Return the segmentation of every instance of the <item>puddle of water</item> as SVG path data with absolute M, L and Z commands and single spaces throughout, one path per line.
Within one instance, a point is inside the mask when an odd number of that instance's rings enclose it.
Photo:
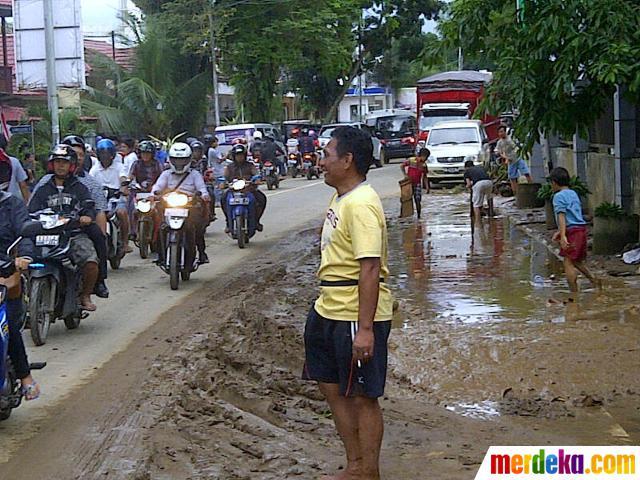
M 561 264 L 546 248 L 504 219 L 496 218 L 477 229 L 472 242 L 469 221 L 467 195 L 428 195 L 422 221 L 400 221 L 389 232 L 391 286 L 404 301 L 400 321 L 394 324 L 400 333 L 392 336 L 394 366 L 415 386 L 421 388 L 434 403 L 453 405 L 454 411 L 467 415 L 496 415 L 495 401 L 500 399 L 504 389 L 510 388 L 525 395 L 543 391 L 567 397 L 586 391 L 604 396 L 627 385 L 640 392 L 640 377 L 632 374 L 640 368 L 638 337 L 640 321 L 635 305 L 637 298 L 630 298 L 628 285 L 622 280 L 604 292 L 596 292 L 583 282 L 579 306 L 548 302 L 551 298 L 563 300 L 568 293 Z

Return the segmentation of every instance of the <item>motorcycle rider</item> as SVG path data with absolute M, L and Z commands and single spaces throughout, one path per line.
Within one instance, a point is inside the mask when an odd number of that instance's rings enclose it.
M 130 179 L 137 184 L 137 191 L 143 193 L 151 193 L 153 186 L 161 174 L 164 170 L 163 166 L 156 158 L 156 145 L 151 141 L 146 140 L 141 142 L 139 146 L 140 154 L 140 158 L 133 165 L 130 172 Z M 137 226 L 135 206 L 135 196 L 131 194 L 129 196 L 128 207 L 131 230 L 134 237 L 137 235 Z
M 257 167 L 254 164 L 247 161 L 247 151 L 245 145 L 236 145 L 231 149 L 232 162 L 225 167 L 225 177 L 228 182 L 238 179 L 243 179 L 247 181 L 251 181 L 253 177 L 259 174 Z M 256 230 L 263 231 L 263 225 L 259 222 L 266 208 L 267 200 L 266 196 L 257 187 L 255 183 L 260 183 L 259 181 L 251 184 L 250 188 L 255 198 Z M 222 201 L 222 206 L 227 222 L 226 233 L 230 232 L 229 215 L 227 210 L 228 196 L 232 193 L 230 189 L 225 192 Z
M 224 155 L 219 151 L 218 146 L 219 142 L 217 137 L 210 135 L 205 135 L 205 148 L 207 159 L 207 163 L 209 168 L 216 168 L 213 166 L 217 163 L 221 163 L 224 159 Z M 211 137 L 209 143 L 207 143 L 207 137 Z
M 34 400 L 40 395 L 39 387 L 31 375 L 27 356 L 21 332 L 21 319 L 24 306 L 20 291 L 13 291 L 9 288 L 11 283 L 20 282 L 18 272 L 12 282 L 0 280 L 0 284 L 5 284 L 9 289 L 6 303 L 9 328 L 9 340 L 8 353 L 15 370 L 16 376 L 20 379 L 22 392 L 26 400 Z M 13 172 L 11 161 L 0 160 L 0 251 L 4 253 L 20 236 L 20 231 L 25 222 L 29 220 L 28 211 L 22 200 L 8 192 Z M 16 270 L 26 270 L 31 262 L 34 248 L 31 239 L 22 239 L 18 245 L 18 255 L 15 261 Z
M 96 147 L 99 163 L 91 168 L 90 174 L 100 185 L 104 189 L 105 187 L 114 190 L 118 190 L 124 195 L 128 194 L 127 189 L 122 186 L 124 181 L 128 181 L 128 175 L 120 164 L 121 163 L 115 162 L 116 152 L 116 147 L 113 141 L 106 139 L 102 139 Z M 120 222 L 120 230 L 124 255 L 133 251 L 129 244 L 129 222 L 127 210 L 127 200 L 121 196 L 118 200 L 116 210 L 116 214 Z
M 29 212 L 33 213 L 48 208 L 59 213 L 68 214 L 78 208 L 80 216 L 79 221 L 84 233 L 72 237 L 70 244 L 69 257 L 73 264 L 79 267 L 82 272 L 82 290 L 79 296 L 79 303 L 84 310 L 94 311 L 98 308 L 91 302 L 91 297 L 98 275 L 98 258 L 93 243 L 84 231 L 89 226 L 95 221 L 96 214 L 94 202 L 88 189 L 75 175 L 78 161 L 77 154 L 73 148 L 63 143 L 54 147 L 50 154 L 48 161 L 48 170 L 54 174 L 42 187 L 35 191 L 28 205 Z
M 191 149 L 187 144 L 179 142 L 172 145 L 169 151 L 169 170 L 164 171 L 153 186 L 152 191 L 156 197 L 174 191 L 178 191 L 194 197 L 194 208 L 190 210 L 188 220 L 195 229 L 195 238 L 200 264 L 209 263 L 204 236 L 209 222 L 209 204 L 210 198 L 202 174 L 196 170 L 191 168 L 192 153 Z M 159 261 L 163 260 L 164 248 L 157 248 L 160 255 Z M 199 191 L 201 198 L 196 195 Z
M 192 151 L 192 168 L 196 169 L 198 172 L 203 173 L 206 169 L 208 160 L 204 154 L 204 144 L 197 139 L 189 144 Z
M 118 148 L 119 153 L 122 157 L 122 163 L 124 168 L 124 172 L 126 176 L 128 176 L 132 166 L 138 158 L 135 152 L 136 142 L 132 137 L 128 136 L 122 136 L 119 141 Z
M 286 175 L 286 169 L 283 162 L 279 159 L 286 154 L 276 143 L 272 135 L 266 135 L 266 140 L 263 144 L 261 148 L 261 161 L 264 162 L 268 161 L 277 166 L 279 171 L 281 175 Z
M 107 218 L 106 216 L 107 204 L 102 188 L 94 178 L 89 175 L 89 171 L 93 163 L 93 158 L 87 154 L 87 148 L 82 138 L 76 135 L 69 135 L 63 139 L 62 144 L 68 145 L 72 147 L 78 156 L 78 168 L 75 173 L 76 176 L 81 183 L 87 187 L 95 204 L 96 216 L 95 223 L 85 227 L 84 231 L 93 243 L 99 260 L 99 275 L 95 285 L 94 294 L 101 298 L 109 298 L 109 291 L 106 285 L 108 252 L 106 240 L 106 232 Z M 45 174 L 40 180 L 34 188 L 33 193 L 34 193 L 52 178 L 54 174 Z
M 263 134 L 261 131 L 257 130 L 253 134 L 253 140 L 249 148 L 249 153 L 251 154 L 255 161 L 260 162 L 264 161 L 262 155 L 262 150 L 264 145 Z

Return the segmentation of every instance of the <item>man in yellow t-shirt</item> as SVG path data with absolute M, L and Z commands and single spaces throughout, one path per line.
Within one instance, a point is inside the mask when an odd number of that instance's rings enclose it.
M 324 477 L 328 480 L 347 478 L 379 479 L 379 460 L 383 431 L 383 419 L 378 400 L 383 395 L 387 368 L 387 342 L 391 327 L 393 300 L 386 282 L 389 275 L 387 264 L 387 235 L 385 217 L 379 197 L 371 187 L 365 183 L 368 170 L 373 161 L 371 136 L 361 130 L 351 127 L 336 128 L 319 164 L 325 172 L 325 182 L 336 190 L 329 207 L 323 228 L 321 246 L 321 263 L 318 273 L 322 292 L 308 315 L 305 331 L 305 363 L 303 378 L 317 381 L 330 406 L 336 426 L 345 447 L 347 458 L 347 469 L 339 476 Z

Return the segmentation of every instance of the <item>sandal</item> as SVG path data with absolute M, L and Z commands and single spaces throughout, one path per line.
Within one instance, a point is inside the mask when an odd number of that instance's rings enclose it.
M 30 401 L 38 399 L 40 395 L 40 390 L 38 385 L 35 381 L 30 384 L 25 386 L 21 386 L 21 393 L 25 399 L 25 400 Z

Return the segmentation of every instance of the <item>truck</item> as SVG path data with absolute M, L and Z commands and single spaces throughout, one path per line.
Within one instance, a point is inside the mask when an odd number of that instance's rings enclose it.
M 484 71 L 450 71 L 433 75 L 419 80 L 416 88 L 417 100 L 418 130 L 417 144 L 419 149 L 425 145 L 431 128 L 438 123 L 446 121 L 457 121 L 471 119 L 481 100 L 486 86 L 491 81 L 492 73 Z M 497 129 L 500 121 L 495 117 L 485 115 L 481 120 L 485 128 L 490 142 L 497 138 Z

